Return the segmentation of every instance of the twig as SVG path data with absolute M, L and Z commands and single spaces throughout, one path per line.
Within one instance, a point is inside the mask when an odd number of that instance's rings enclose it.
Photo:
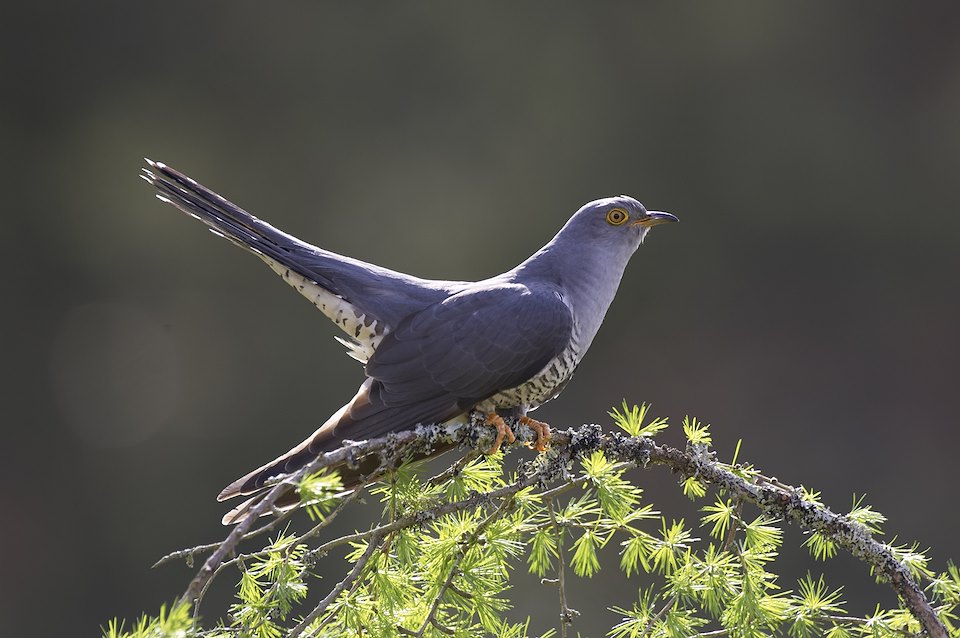
M 738 499 L 755 504 L 765 513 L 795 523 L 804 530 L 822 533 L 844 549 L 873 567 L 876 573 L 888 582 L 931 638 L 947 638 L 947 631 L 907 567 L 897 560 L 890 548 L 874 539 L 866 527 L 821 505 L 806 501 L 798 489 L 764 478 L 744 479 L 699 449 L 683 450 L 655 443 L 650 437 L 628 437 L 618 433 L 605 435 L 597 425 L 585 425 L 578 428 L 553 432 L 546 463 L 534 473 L 504 487 L 403 517 L 365 532 L 327 542 L 307 555 L 315 558 L 337 545 L 421 524 L 438 516 L 493 502 L 533 485 L 560 484 L 542 494 L 556 495 L 574 481 L 564 468 L 573 459 L 601 449 L 611 460 L 634 463 L 639 466 L 663 465 L 686 477 L 694 476 L 725 491 Z M 293 488 L 305 474 L 377 452 L 384 458 L 396 459 L 408 452 L 424 453 L 442 446 L 467 441 L 485 443 L 485 428 L 468 425 L 428 426 L 360 443 L 353 443 L 323 456 L 273 488 L 249 511 L 249 516 L 232 531 L 207 560 L 181 599 L 192 603 L 226 557 L 248 533 L 254 522 L 261 514 L 271 511 L 275 500 L 283 491 Z
M 590 477 L 585 473 L 578 476 L 569 478 L 558 486 L 544 491 L 537 494 L 538 498 L 543 499 L 552 499 L 557 496 L 576 488 L 578 484 L 588 481 Z M 613 465 L 609 471 L 614 471 L 627 470 L 636 467 L 636 463 L 632 462 L 623 462 Z
M 568 607 L 566 596 L 565 581 L 565 569 L 564 534 L 563 528 L 559 524 L 556 516 L 553 499 L 551 497 L 547 502 L 548 509 L 552 523 L 556 529 L 557 539 L 558 561 L 558 576 L 557 581 L 559 593 L 560 605 L 561 638 L 567 638 L 567 627 L 573 623 L 574 611 Z
M 837 615 L 825 615 L 822 619 L 831 621 L 835 623 L 847 623 L 862 626 L 866 625 L 869 619 L 861 617 Z M 902 628 L 890 628 L 894 631 L 906 637 L 916 638 L 918 635 Z
M 381 557 L 384 556 L 388 548 L 388 541 L 389 535 L 385 534 L 375 538 L 370 541 L 371 544 L 376 546 L 375 552 L 379 553 Z M 371 565 L 369 558 L 365 564 L 361 569 L 357 577 L 353 579 L 353 583 L 347 593 L 348 598 L 353 595 L 361 584 L 361 577 L 365 568 Z M 333 618 L 333 614 L 325 618 L 320 624 L 311 631 L 310 637 L 317 635 L 317 632 Z M 306 572 L 306 568 L 297 576 L 301 579 Z M 376 562 L 372 564 L 376 569 Z
M 693 451 L 684 451 L 655 443 L 647 437 L 631 438 L 616 434 L 603 436 L 598 426 L 583 426 L 566 432 L 571 442 L 590 440 L 610 457 L 622 460 L 635 460 L 641 465 L 654 464 L 667 466 L 684 476 L 695 476 L 758 506 L 764 512 L 792 521 L 805 530 L 819 532 L 828 536 L 841 547 L 872 566 L 893 588 L 912 614 L 921 624 L 931 638 L 948 638 L 947 630 L 932 608 L 920 587 L 913 579 L 907 567 L 896 559 L 889 547 L 875 540 L 864 526 L 823 506 L 806 501 L 798 489 L 788 489 L 770 484 L 757 485 L 738 476 L 721 464 Z M 591 436 L 589 429 L 594 429 L 595 433 Z
M 276 500 L 285 492 L 290 489 L 295 489 L 297 483 L 306 473 L 308 466 L 299 471 L 287 480 L 282 481 L 268 491 L 262 500 L 250 510 L 247 517 L 235 527 L 207 560 L 190 583 L 186 591 L 180 598 L 180 602 L 195 605 L 201 592 L 218 571 L 227 555 L 241 542 L 260 515 L 270 510 Z
M 361 495 L 370 483 L 378 479 L 379 473 L 363 480 L 361 485 L 357 487 L 348 495 L 341 500 L 335 508 L 316 525 L 298 538 L 300 542 L 316 536 L 326 527 L 335 520 L 344 509 Z
M 331 549 L 344 544 L 365 539 L 375 535 L 385 534 L 415 526 L 445 515 L 477 507 L 517 493 L 525 488 L 538 483 L 541 477 L 537 474 L 522 478 L 516 482 L 489 492 L 479 493 L 461 500 L 441 504 L 435 507 L 399 518 L 390 523 L 381 525 L 364 532 L 358 532 L 331 540 L 306 554 L 308 558 L 315 558 L 324 555 Z
M 368 482 L 375 479 L 371 478 L 365 479 L 362 484 L 341 501 L 333 511 L 312 529 L 300 536 L 293 539 L 283 547 L 284 561 L 288 560 L 291 552 L 306 539 L 317 534 L 337 517 L 344 507 L 357 498 L 365 489 Z M 197 614 L 202 599 L 207 589 L 219 572 L 234 561 L 226 561 L 218 568 L 213 577 L 208 582 L 198 598 L 195 608 L 195 615 Z M 281 581 L 277 579 L 263 594 L 260 599 L 262 605 L 267 603 L 279 588 Z M 302 581 L 308 570 L 306 566 L 298 572 L 295 580 Z M 251 633 L 256 632 L 257 626 L 248 628 Z M 247 559 L 257 556 L 256 553 L 243 557 Z M 257 554 L 267 554 L 270 550 L 265 550 Z
M 432 624 L 443 631 L 447 629 L 439 625 L 435 618 L 445 592 L 451 585 L 457 573 L 459 566 L 481 533 L 496 519 L 511 508 L 513 501 L 507 498 L 498 509 L 491 513 L 478 524 L 468 537 L 461 545 L 459 552 L 452 564 L 444 583 L 440 587 L 434 599 L 428 614 L 416 634 L 417 638 L 422 638 L 426 628 Z
M 321 615 L 344 589 L 353 583 L 372 556 L 380 541 L 380 537 L 374 537 L 370 541 L 366 549 L 347 576 L 337 584 L 325 598 L 295 627 L 288 633 L 286 638 L 295 638 L 301 635 L 308 626 Z
M 347 505 L 354 501 L 364 490 L 368 483 L 377 479 L 373 477 L 366 479 L 339 503 L 337 507 L 316 526 L 295 539 L 291 547 L 317 535 L 339 515 Z M 246 561 L 266 557 L 272 551 L 269 547 L 259 551 L 238 555 L 222 562 L 205 585 L 197 599 L 194 607 L 198 607 L 206 590 L 223 569 L 232 565 Z M 302 570 L 298 576 L 302 578 L 306 571 Z M 198 611 L 195 609 L 195 616 Z M 269 589 L 265 596 L 269 594 Z M 284 514 L 293 512 L 289 511 Z
M 262 499 L 249 510 L 245 519 L 235 526 L 228 536 L 205 562 L 181 597 L 179 601 L 193 604 L 226 557 L 246 536 L 251 528 L 260 516 L 272 510 L 277 499 L 289 489 L 295 489 L 303 477 L 330 466 L 343 464 L 379 451 L 390 450 L 390 458 L 397 458 L 402 455 L 403 450 L 416 444 L 424 445 L 423 428 L 419 428 L 358 443 L 350 443 L 336 450 L 323 454 L 293 474 L 284 478 L 266 492 Z M 439 439 L 441 434 L 447 432 L 442 428 L 434 428 L 434 439 Z M 435 444 L 427 443 L 431 450 Z
M 162 557 L 153 564 L 150 568 L 156 568 L 173 560 L 184 558 L 190 561 L 190 566 L 192 566 L 192 560 L 195 555 L 217 548 L 222 544 L 222 541 L 195 546 L 179 550 L 168 554 Z M 278 526 L 293 514 L 295 510 L 288 510 L 268 523 L 244 535 L 241 542 L 263 534 L 274 529 Z
M 221 563 L 213 572 L 210 578 L 204 584 L 197 596 L 193 606 L 193 624 L 194 630 L 198 628 L 200 620 L 200 608 L 204 597 L 214 579 L 227 565 L 227 563 Z
M 444 471 L 430 478 L 427 483 L 433 485 L 440 484 L 451 478 L 457 476 L 463 469 L 468 464 L 472 461 L 481 456 L 482 452 L 479 450 L 472 450 L 466 454 L 455 462 Z
M 854 624 L 862 627 L 866 623 L 867 619 L 860 617 L 836 615 L 823 615 L 820 619 L 831 621 L 835 623 L 843 623 Z M 690 638 L 720 638 L 728 635 L 728 629 L 719 629 L 695 634 Z M 915 634 L 903 629 L 900 628 L 892 630 L 909 638 L 919 638 L 919 634 Z
M 678 601 L 678 595 L 675 594 L 669 598 L 659 611 L 648 619 L 641 634 L 641 636 L 645 637 L 650 635 L 650 631 L 654 624 L 660 620 L 675 606 Z
M 729 551 L 735 539 L 737 530 L 739 529 L 742 523 L 742 516 L 743 500 L 737 497 L 735 511 L 733 515 L 733 519 L 727 532 L 726 538 L 724 540 L 721 551 Z

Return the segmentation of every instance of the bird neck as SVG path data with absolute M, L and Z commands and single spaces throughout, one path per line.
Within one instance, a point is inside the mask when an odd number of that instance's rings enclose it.
M 614 298 L 630 255 L 612 255 L 608 252 L 583 250 L 576 246 L 571 252 L 564 244 L 551 242 L 515 268 L 511 274 L 519 282 L 527 283 L 536 282 L 556 287 L 570 307 L 575 320 L 574 331 L 574 342 L 577 350 L 582 353 L 589 347 L 603 320 L 606 312 Z

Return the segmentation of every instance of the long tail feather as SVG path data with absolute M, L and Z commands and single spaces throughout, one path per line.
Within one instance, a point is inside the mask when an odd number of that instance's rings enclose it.
M 159 190 L 157 196 L 160 200 L 171 204 L 183 212 L 203 222 L 215 233 L 246 249 L 280 264 L 308 280 L 338 295 L 334 281 L 323 277 L 305 265 L 304 260 L 296 251 L 316 251 L 317 249 L 257 218 L 233 203 L 187 176 L 162 163 L 146 159 L 149 167 L 142 169 L 141 177 Z

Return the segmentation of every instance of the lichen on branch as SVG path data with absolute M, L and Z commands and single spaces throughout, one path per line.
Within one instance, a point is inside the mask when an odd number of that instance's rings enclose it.
M 884 517 L 858 500 L 845 516 L 822 505 L 816 492 L 783 484 L 745 463 L 719 461 L 714 455 L 709 427 L 695 419 L 683 419 L 684 449 L 658 443 L 654 438 L 669 426 L 666 419 L 647 419 L 648 406 L 624 406 L 611 412 L 617 432 L 589 424 L 553 432 L 548 451 L 520 462 L 517 472 L 504 472 L 502 454 L 480 455 L 492 443 L 491 429 L 475 418 L 470 424 L 431 425 L 342 447 L 322 455 L 293 475 L 281 477 L 222 542 L 181 550 L 165 557 L 157 564 L 209 554 L 172 611 L 163 618 L 145 619 L 131 633 L 113 622 L 104 635 L 141 638 L 156 622 L 192 618 L 183 635 L 274 637 L 365 635 L 400 636 L 490 635 L 517 638 L 530 635 L 530 622 L 508 621 L 510 570 L 521 564 L 560 591 L 555 626 L 563 637 L 579 621 L 568 580 L 590 577 L 603 567 L 599 550 L 611 544 L 620 548 L 620 568 L 626 580 L 643 571 L 660 583 L 642 590 L 630 609 L 614 607 L 608 635 L 617 638 L 648 636 L 766 636 L 783 632 L 798 638 L 826 635 L 835 638 L 866 633 L 877 636 L 927 635 L 937 638 L 960 635 L 953 623 L 953 611 L 960 602 L 960 574 L 952 565 L 938 574 L 916 546 L 896 546 L 878 541 Z M 867 564 L 876 578 L 896 591 L 902 606 L 859 616 L 848 613 L 839 591 L 808 575 L 793 591 L 782 589 L 770 567 L 783 545 L 781 523 L 791 523 L 809 534 L 807 544 L 815 558 L 825 559 L 842 549 Z M 662 517 L 624 473 L 629 469 L 667 467 L 679 476 L 683 492 L 694 500 L 707 500 L 698 528 Z M 279 532 L 266 548 L 240 551 L 256 537 L 281 528 L 289 512 L 266 523 L 259 515 L 273 513 L 273 502 L 293 484 L 316 524 L 305 533 Z M 230 568 L 241 573 L 236 603 L 219 623 L 204 630 L 198 620 L 205 593 L 218 576 Z M 345 536 L 325 538 L 329 523 L 364 494 L 381 499 L 384 515 L 375 525 Z M 343 494 L 333 468 L 371 455 L 379 457 L 381 467 L 355 490 Z M 446 470 L 429 478 L 407 461 L 455 445 L 461 452 Z M 311 576 L 314 565 L 344 550 L 351 566 L 333 587 Z M 537 433 L 523 424 L 513 424 L 520 445 L 535 442 Z

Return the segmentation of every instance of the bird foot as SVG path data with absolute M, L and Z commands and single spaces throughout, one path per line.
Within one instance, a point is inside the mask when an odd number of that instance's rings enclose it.
M 495 454 L 500 448 L 505 437 L 511 444 L 517 439 L 511 429 L 507 426 L 502 417 L 494 412 L 486 414 L 485 424 L 493 426 L 497 429 L 497 436 L 492 447 L 486 454 Z
M 550 427 L 547 423 L 538 421 L 526 416 L 521 416 L 518 422 L 532 429 L 537 433 L 537 439 L 534 445 L 534 449 L 539 452 L 545 451 L 550 437 Z

